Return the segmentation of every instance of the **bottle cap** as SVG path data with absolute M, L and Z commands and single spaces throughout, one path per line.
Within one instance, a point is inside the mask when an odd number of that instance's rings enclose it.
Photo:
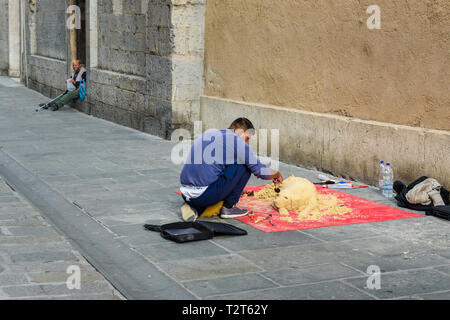
M 381 164 L 385 163 L 383 162 L 385 161 L 380 161 Z
M 390 163 L 387 163 L 388 166 L 390 166 Z

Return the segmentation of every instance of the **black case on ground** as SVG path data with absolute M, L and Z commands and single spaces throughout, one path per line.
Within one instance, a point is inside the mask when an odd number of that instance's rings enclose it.
M 431 215 L 440 218 L 445 219 L 450 221 L 450 206 L 436 206 L 430 209 L 431 210 L 426 211 L 426 215 Z
M 144 228 L 151 231 L 159 232 L 163 238 L 179 243 L 189 242 L 192 241 L 207 240 L 219 235 L 247 235 L 246 231 L 237 227 L 227 224 L 212 222 L 199 221 L 195 222 L 179 222 L 162 225 L 161 226 L 155 225 L 145 224 Z
M 216 236 L 220 236 L 229 235 L 240 236 L 247 235 L 247 231 L 232 225 L 223 223 L 204 221 L 197 221 L 197 223 L 201 224 L 213 231 L 215 237 Z

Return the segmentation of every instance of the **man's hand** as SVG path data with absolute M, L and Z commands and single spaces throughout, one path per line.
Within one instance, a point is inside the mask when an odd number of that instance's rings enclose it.
M 268 180 L 272 180 L 275 185 L 281 184 L 283 181 L 283 177 L 279 171 L 276 171 L 272 169 L 269 170 L 271 170 L 271 174 L 268 179 Z
M 76 81 L 72 79 L 70 80 L 73 85 L 74 83 L 75 85 Z
M 283 178 L 280 172 L 277 172 L 276 178 L 275 176 L 272 180 L 275 185 L 281 184 L 283 182 Z

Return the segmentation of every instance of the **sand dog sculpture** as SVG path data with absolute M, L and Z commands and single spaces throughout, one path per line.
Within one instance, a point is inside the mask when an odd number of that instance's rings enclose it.
M 284 180 L 282 184 L 278 186 L 279 192 L 275 191 L 276 186 L 269 184 L 260 191 L 254 194 L 258 199 L 266 201 L 272 201 L 272 206 L 278 210 L 279 214 L 283 216 L 282 220 L 293 222 L 293 218 L 289 216 L 291 211 L 297 213 L 296 220 L 300 221 L 305 220 L 318 220 L 325 216 L 332 216 L 337 220 L 339 215 L 343 215 L 352 211 L 350 208 L 346 207 L 336 195 L 330 194 L 320 194 L 313 183 L 306 179 L 292 176 Z

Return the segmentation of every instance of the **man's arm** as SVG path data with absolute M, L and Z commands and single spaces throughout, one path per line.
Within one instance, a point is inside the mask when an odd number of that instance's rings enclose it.
M 237 149 L 236 151 L 237 155 L 238 163 L 244 163 L 250 169 L 253 174 L 262 179 L 267 180 L 272 180 L 275 184 L 279 184 L 283 182 L 283 178 L 280 172 L 272 169 L 261 163 L 257 156 L 253 153 L 249 146 L 244 140 L 237 136 L 235 139 L 237 143 Z M 263 174 L 263 169 L 266 173 L 268 170 L 269 168 L 269 174 Z

